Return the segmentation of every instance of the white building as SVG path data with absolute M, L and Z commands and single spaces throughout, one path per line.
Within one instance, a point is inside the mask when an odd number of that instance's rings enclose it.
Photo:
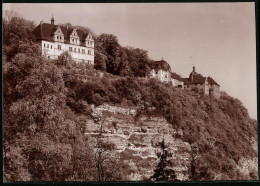
M 150 65 L 151 70 L 148 76 L 151 78 L 156 78 L 163 82 L 170 82 L 171 80 L 171 70 L 170 66 L 166 61 L 162 60 L 160 61 L 153 61 Z
M 172 71 L 171 76 L 172 85 L 176 87 L 184 88 L 184 84 L 183 80 L 181 76 L 173 72 Z
M 156 78 L 160 80 L 162 82 L 171 82 L 173 86 L 177 87 L 184 88 L 184 82 L 183 82 L 181 77 L 175 73 L 171 72 L 171 68 L 169 64 L 165 61 L 163 59 L 159 61 L 154 61 L 149 64 L 151 65 L 149 65 L 151 69 L 149 74 L 149 78 Z
M 83 62 L 94 65 L 94 41 L 91 34 L 75 28 L 71 28 L 63 26 L 55 25 L 54 23 L 54 19 L 52 16 L 51 24 L 42 22 L 35 28 L 33 32 L 35 36 L 37 41 L 40 43 L 42 51 L 42 55 L 49 59 L 57 59 L 63 52 L 68 51 L 69 53 L 76 62 Z

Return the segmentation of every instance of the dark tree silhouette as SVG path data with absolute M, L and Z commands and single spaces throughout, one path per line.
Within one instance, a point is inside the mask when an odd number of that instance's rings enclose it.
M 173 165 L 172 165 L 171 161 L 167 160 L 167 156 L 168 158 L 170 155 L 166 149 L 165 143 L 163 138 L 163 142 L 162 140 L 161 145 L 162 154 L 160 156 L 160 160 L 158 164 L 156 169 L 154 171 L 154 175 L 150 178 L 154 181 L 167 181 L 176 180 L 176 176 L 175 172 L 172 168 Z
M 190 154 L 191 160 L 189 172 L 189 178 L 192 180 L 198 180 L 196 179 L 195 170 L 196 172 L 195 168 L 196 170 L 195 160 L 198 154 L 198 148 L 197 146 L 193 146 L 192 145 Z

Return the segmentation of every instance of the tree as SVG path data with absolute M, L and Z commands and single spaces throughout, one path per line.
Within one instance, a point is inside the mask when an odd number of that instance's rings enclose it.
M 95 52 L 95 57 L 94 62 L 95 60 L 94 67 L 95 69 L 99 70 L 106 71 L 106 55 L 105 55 L 101 53 L 97 50 Z
M 107 72 L 114 74 L 117 74 L 118 72 L 119 61 L 117 59 L 119 54 L 120 48 L 117 37 L 111 34 L 102 34 L 98 36 L 96 42 L 96 50 L 106 56 L 105 63 L 106 61 L 106 68 Z
M 167 181 L 176 180 L 176 176 L 175 172 L 172 168 L 173 165 L 172 165 L 171 161 L 167 160 L 167 156 L 168 158 L 170 155 L 166 149 L 165 143 L 163 138 L 163 141 L 161 143 L 161 148 L 162 152 L 160 156 L 160 160 L 158 164 L 156 169 L 154 170 L 154 174 L 151 178 L 152 180 L 161 181 Z
M 149 72 L 149 65 L 150 59 L 149 59 L 147 51 L 146 51 L 142 49 L 130 47 L 126 47 L 122 49 L 126 52 L 128 59 L 129 67 L 131 72 L 133 76 L 138 77 L 146 77 Z
M 35 27 L 35 24 L 31 21 L 26 20 L 15 13 L 11 11 L 5 11 L 3 18 L 3 54 L 7 56 L 7 60 L 10 61 L 13 56 L 18 53 L 19 43 L 22 42 L 34 41 L 35 39 L 34 34 L 33 36 L 32 32 Z
M 33 56 L 30 51 L 34 51 L 33 47 L 28 46 L 28 50 L 24 50 L 20 53 L 15 55 L 11 62 L 5 61 L 4 68 L 4 84 L 6 91 L 4 94 L 5 110 L 4 117 L 4 135 L 5 143 L 4 151 L 6 152 L 4 157 L 5 181 L 20 181 L 43 180 L 65 180 L 69 169 L 69 156 L 70 148 L 68 144 L 60 142 L 64 132 L 64 122 L 66 114 L 65 103 L 65 99 L 66 90 L 61 72 L 55 64 L 46 62 L 40 57 Z M 52 148 L 56 146 L 61 148 Z M 15 160 L 19 157 L 19 161 Z
M 121 76 L 129 76 L 131 74 L 130 70 L 131 70 L 129 65 L 128 58 L 128 57 L 125 51 L 121 49 L 118 56 L 117 61 L 118 59 L 118 70 L 117 74 Z
M 66 66 L 71 65 L 72 61 L 73 61 L 72 56 L 68 53 L 70 52 L 66 51 L 62 53 L 58 58 L 58 64 L 60 64 Z
M 93 159 L 93 164 L 91 168 L 92 168 L 91 174 L 94 178 L 95 181 L 109 181 L 120 180 L 120 178 L 118 178 L 118 172 L 120 168 L 119 162 L 112 154 L 113 148 L 114 147 L 109 144 L 101 140 L 100 136 L 98 136 L 94 155 L 92 159 Z
M 190 156 L 191 158 L 190 166 L 189 171 L 189 176 L 190 180 L 196 180 L 196 175 L 195 170 L 196 172 L 195 168 L 196 170 L 195 160 L 198 154 L 198 150 L 197 146 L 191 146 Z

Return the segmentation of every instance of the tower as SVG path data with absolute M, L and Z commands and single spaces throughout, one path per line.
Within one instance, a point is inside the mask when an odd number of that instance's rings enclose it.
M 53 25 L 54 25 L 54 21 L 55 21 L 53 17 L 53 16 L 52 14 L 51 23 Z
M 193 71 L 190 73 L 189 78 L 192 83 L 193 81 L 193 75 L 198 75 L 198 74 L 195 70 L 195 66 L 193 64 Z

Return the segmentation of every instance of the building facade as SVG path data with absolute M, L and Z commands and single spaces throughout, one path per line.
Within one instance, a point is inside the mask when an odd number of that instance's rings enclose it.
M 209 76 L 207 79 L 209 83 L 209 95 L 218 99 L 220 98 L 220 85 L 216 83 L 214 79 Z
M 148 76 L 150 77 L 148 78 L 156 78 L 160 80 L 162 82 L 170 82 L 171 80 L 171 70 L 170 66 L 167 62 L 162 59 L 161 61 L 155 61 L 151 62 L 149 66 L 150 66 L 150 72 Z
M 37 41 L 41 44 L 42 56 L 43 56 L 49 59 L 57 59 L 63 52 L 67 51 L 72 56 L 73 60 L 77 62 L 81 62 L 89 64 L 94 65 L 94 41 L 92 37 L 91 33 L 83 31 L 79 29 L 56 25 L 54 23 L 54 19 L 52 16 L 51 24 L 42 22 L 35 28 L 33 32 L 35 36 Z
M 193 71 L 190 73 L 189 78 L 183 78 L 184 83 L 184 87 L 187 89 L 197 89 L 198 92 L 215 98 L 218 99 L 220 98 L 220 88 L 219 84 L 217 84 L 215 80 L 209 76 L 210 77 L 205 77 L 195 71 L 195 67 L 193 67 Z
M 161 82 L 172 83 L 173 86 L 184 88 L 184 83 L 181 78 L 180 76 L 179 76 L 175 73 L 171 72 L 171 68 L 169 64 L 165 61 L 163 59 L 159 61 L 154 61 L 150 63 L 150 72 L 148 76 L 150 78 L 156 78 L 160 80 Z
M 177 74 L 172 72 L 171 75 L 171 77 L 172 85 L 176 87 L 183 88 L 184 88 L 184 83 L 180 75 Z

